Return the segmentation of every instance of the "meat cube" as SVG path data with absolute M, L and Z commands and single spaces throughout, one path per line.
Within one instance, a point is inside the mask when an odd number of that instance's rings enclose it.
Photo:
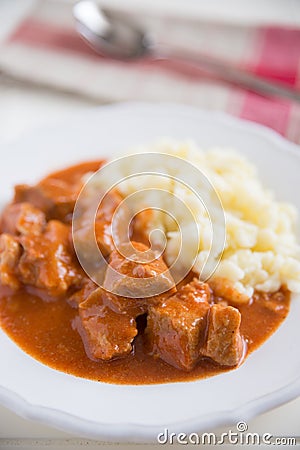
M 87 300 L 79 305 L 79 315 L 74 322 L 74 326 L 78 331 L 82 338 L 86 352 L 91 359 L 98 360 L 107 360 L 128 355 L 132 350 L 132 342 L 137 333 L 136 323 L 134 318 L 126 313 L 116 313 L 111 307 L 113 300 L 113 295 L 108 293 L 100 287 L 89 296 Z
M 18 271 L 20 279 L 24 283 L 47 291 L 49 295 L 56 296 L 60 296 L 66 293 L 70 286 L 78 285 L 81 279 L 81 275 L 76 264 L 70 243 L 70 230 L 68 226 L 58 221 L 49 221 L 46 227 L 44 233 L 38 235 L 30 234 L 24 235 L 19 238 L 23 251 L 18 267 Z
M 13 289 L 18 289 L 20 283 L 18 279 L 17 272 L 17 268 L 21 254 L 21 248 L 18 242 L 14 237 L 7 234 L 2 234 L 0 237 L 0 283 Z
M 244 350 L 243 340 L 240 334 L 241 313 L 236 308 L 229 306 L 224 306 L 217 304 L 212 306 L 209 315 L 209 321 L 207 337 L 207 341 L 202 351 L 202 355 L 209 357 L 219 364 L 225 366 L 235 366 L 241 361 Z
M 75 203 L 81 187 L 81 185 L 71 185 L 63 180 L 53 179 L 50 178 L 34 186 L 22 185 L 17 185 L 15 188 L 15 202 L 18 203 L 28 202 L 45 213 L 48 220 L 53 219 L 70 222 Z
M 74 230 L 74 235 L 76 242 L 76 249 L 85 259 L 94 260 L 94 241 L 95 237 L 99 248 L 103 256 L 107 257 L 115 247 L 115 243 L 119 244 L 128 238 L 126 226 L 130 221 L 128 208 L 124 207 L 118 207 L 123 199 L 117 191 L 110 191 L 103 199 L 98 209 L 96 216 L 94 221 L 94 196 L 99 194 L 91 192 L 85 202 L 82 198 L 81 205 L 81 210 L 76 210 L 76 218 Z M 116 212 L 117 207 L 118 211 Z
M 86 277 L 84 277 L 81 284 L 80 288 L 73 294 L 67 299 L 68 304 L 74 308 L 78 308 L 80 304 L 87 300 L 87 299 L 93 291 L 95 291 L 98 287 L 92 280 Z
M 155 356 L 160 358 L 179 369 L 189 371 L 195 366 L 200 357 L 200 349 L 205 340 L 207 321 L 207 317 L 210 306 L 208 302 L 210 294 L 209 286 L 195 279 L 192 282 L 184 286 L 174 295 L 163 302 L 159 305 L 150 307 L 147 323 L 146 334 L 147 343 L 151 353 Z
M 92 161 L 72 166 L 67 169 L 50 174 L 35 186 L 23 185 L 19 185 L 15 187 L 15 203 L 27 202 L 43 211 L 46 215 L 48 220 L 54 219 L 63 221 L 68 223 L 71 221 L 73 209 L 79 193 L 84 183 L 84 175 L 89 172 L 96 172 L 105 161 Z
M 28 203 L 9 204 L 4 210 L 2 214 L 1 221 L 1 226 L 2 232 L 7 233 L 14 235 L 31 233 L 32 234 L 40 234 L 43 230 L 46 223 L 45 214 L 41 211 Z
M 119 206 L 122 201 L 122 196 L 116 191 L 110 191 L 103 199 L 97 213 L 95 223 L 95 234 L 98 245 L 104 257 L 108 256 L 115 247 L 114 243 L 113 234 L 118 244 L 126 238 L 126 225 L 129 225 L 129 210 L 124 206 Z M 114 215 L 117 209 L 118 207 L 118 214 Z M 112 223 L 113 222 L 114 226 L 112 229 Z
M 128 225 L 130 220 L 128 208 L 122 206 L 118 208 L 122 200 L 121 195 L 116 191 L 111 191 L 105 195 L 99 207 L 94 221 L 91 213 L 88 207 L 83 211 L 82 211 L 76 227 L 77 229 L 77 235 L 76 239 L 78 243 L 82 242 L 83 251 L 88 252 L 89 248 L 88 244 L 95 234 L 98 246 L 103 256 L 107 257 L 115 247 L 115 242 L 118 244 L 128 238 L 127 237 L 126 223 Z M 117 207 L 119 212 L 115 214 Z M 112 221 L 114 226 L 112 228 Z
M 133 299 L 137 299 L 146 298 L 159 301 L 164 297 L 169 296 L 177 290 L 173 279 L 166 265 L 161 257 L 158 257 L 142 243 L 132 242 L 132 246 L 129 244 L 125 244 L 119 247 L 119 251 L 115 250 L 110 254 L 110 263 L 108 267 L 104 281 L 104 288 L 111 292 L 122 297 L 129 297 Z M 139 262 L 142 254 L 142 251 L 145 262 Z M 137 252 L 141 252 L 139 256 Z
M 144 209 L 134 216 L 133 223 L 132 236 L 132 240 L 144 243 L 144 244 L 149 245 L 149 235 L 151 231 L 151 223 L 155 223 L 156 217 L 161 213 L 152 209 Z M 156 243 L 159 245 L 161 242 Z

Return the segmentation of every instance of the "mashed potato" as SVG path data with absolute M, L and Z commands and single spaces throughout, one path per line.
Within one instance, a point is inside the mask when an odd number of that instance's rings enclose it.
M 226 223 L 226 237 L 224 251 L 212 279 L 221 277 L 231 281 L 234 287 L 242 294 L 241 298 L 249 299 L 255 290 L 266 292 L 274 292 L 284 285 L 292 292 L 300 292 L 300 253 L 296 238 L 295 228 L 297 217 L 297 211 L 292 205 L 277 202 L 271 192 L 264 188 L 257 175 L 256 168 L 242 156 L 234 151 L 222 148 L 203 151 L 192 142 L 181 142 L 165 140 L 149 147 L 133 149 L 133 153 L 142 152 L 159 152 L 177 156 L 191 162 L 206 175 L 216 190 L 224 208 Z M 189 190 L 175 183 L 172 179 L 159 179 L 146 176 L 127 180 L 118 186 L 125 196 L 149 186 L 164 189 L 176 194 L 193 212 L 199 231 L 199 237 L 196 260 L 193 267 L 196 272 L 200 273 L 211 247 L 212 239 L 212 229 L 210 219 L 206 209 Z M 161 210 L 153 213 L 147 225 L 149 231 L 157 227 L 165 233 L 167 240 L 165 255 L 168 264 L 172 264 L 180 248 L 180 232 L 189 236 L 190 223 L 184 211 L 176 211 L 180 230 L 174 226 L 174 221 L 161 211 L 172 211 L 172 201 L 164 202 L 158 192 L 155 201 Z M 186 264 L 191 260 L 190 256 L 191 248 L 187 243 L 182 250 Z M 120 175 L 126 176 L 132 168 L 127 166 L 125 158 Z M 176 175 L 180 179 L 180 173 L 173 173 L 172 165 L 166 168 L 170 176 Z M 136 171 L 148 169 L 137 165 Z M 147 203 L 147 192 L 145 191 L 145 206 Z M 159 166 L 150 168 L 159 170 Z

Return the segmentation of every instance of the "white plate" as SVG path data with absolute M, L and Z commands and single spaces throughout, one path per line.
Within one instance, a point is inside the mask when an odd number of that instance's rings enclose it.
M 121 386 L 95 382 L 74 377 L 51 369 L 39 363 L 23 352 L 0 330 L 0 401 L 18 414 L 82 436 L 117 441 L 147 441 L 156 439 L 157 434 L 168 428 L 171 433 L 208 431 L 215 426 L 233 424 L 240 420 L 245 420 L 290 400 L 300 395 L 300 362 L 299 341 L 300 298 L 293 297 L 290 315 L 278 331 L 237 370 L 204 380 L 194 382 L 144 386 Z M 72 121 L 39 131 L 25 137 L 16 144 L 1 150 L 2 162 L 0 169 L 1 189 L 1 203 L 7 200 L 15 183 L 34 181 L 51 170 L 81 160 L 105 156 L 110 157 L 132 145 L 148 143 L 163 135 L 175 138 L 192 138 L 202 147 L 218 145 L 235 147 L 257 165 L 261 176 L 267 186 L 273 189 L 279 199 L 291 201 L 300 209 L 299 185 L 300 149 L 264 127 L 235 119 L 220 113 L 208 113 L 195 108 L 169 104 L 160 105 L 142 104 L 123 104 L 92 109 L 75 116 Z

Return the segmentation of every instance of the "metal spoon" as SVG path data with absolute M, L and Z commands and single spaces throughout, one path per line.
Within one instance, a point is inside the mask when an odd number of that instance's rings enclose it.
M 92 47 L 96 51 L 101 54 L 110 56 L 119 59 L 132 59 L 141 57 L 150 50 L 149 44 L 146 40 L 145 33 L 131 23 L 127 22 L 124 18 L 120 19 L 117 15 L 107 11 L 103 11 L 98 7 L 94 1 L 86 0 L 82 0 L 73 6 L 73 14 L 76 20 L 76 27 L 78 31 Z
M 185 49 L 176 49 L 159 46 L 154 40 L 150 38 L 148 33 L 138 28 L 135 23 L 129 21 L 115 12 L 101 10 L 95 2 L 91 0 L 82 0 L 73 6 L 73 13 L 76 21 L 77 30 L 91 46 L 97 52 L 117 59 L 128 60 L 137 59 L 147 55 L 152 57 L 161 59 L 176 58 L 188 65 L 200 67 L 226 81 L 241 87 L 264 95 L 268 94 L 291 99 L 295 101 L 300 101 L 300 93 L 275 82 L 271 82 L 259 77 L 236 68 L 228 66 L 217 59 L 189 52 Z

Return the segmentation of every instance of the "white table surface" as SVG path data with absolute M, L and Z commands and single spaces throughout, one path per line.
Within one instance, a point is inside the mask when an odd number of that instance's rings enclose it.
M 19 138 L 23 133 L 34 129 L 45 124 L 54 123 L 66 118 L 72 112 L 94 105 L 91 101 L 73 97 L 67 94 L 53 92 L 42 89 L 19 85 L 4 79 L 0 76 L 0 146 L 1 164 L 5 164 L 4 144 Z M 86 445 L 91 449 L 102 447 L 116 448 L 116 446 L 103 443 L 92 443 L 85 440 L 69 441 L 75 437 L 49 427 L 28 421 L 0 406 L 0 449 L 20 448 L 24 449 L 41 448 L 55 449 L 60 448 L 81 448 Z M 300 397 L 292 402 L 258 417 L 248 423 L 250 431 L 263 434 L 267 432 L 277 436 L 300 436 Z M 132 448 L 132 445 L 122 445 L 122 448 Z M 229 429 L 224 428 L 216 431 L 220 433 Z M 9 17 L 6 15 L 7 22 Z M 141 446 L 133 446 L 136 448 Z

